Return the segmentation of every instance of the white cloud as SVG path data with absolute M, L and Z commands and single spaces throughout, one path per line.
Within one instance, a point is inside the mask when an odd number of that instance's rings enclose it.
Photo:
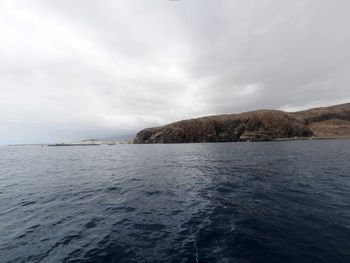
M 327 1 L 279 1 L 275 0 L 249 1 L 165 1 L 161 0 L 139 1 L 41 1 L 5 1 L 0 2 L 0 124 L 0 143 L 29 142 L 82 139 L 89 137 L 103 137 L 135 132 L 139 129 L 182 119 L 222 113 L 238 112 L 260 108 L 297 109 L 310 105 L 321 106 L 341 102 L 350 97 L 349 83 L 350 57 L 348 50 L 350 39 L 345 27 L 350 21 L 347 11 L 350 4 L 345 0 Z

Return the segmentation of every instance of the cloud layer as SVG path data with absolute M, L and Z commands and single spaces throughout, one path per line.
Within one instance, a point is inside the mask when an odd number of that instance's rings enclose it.
M 350 35 L 346 27 L 350 24 L 350 2 L 346 0 L 295 1 L 264 0 L 260 1 L 244 0 L 227 0 L 215 1 L 193 0 L 171 1 L 164 0 L 106 1 L 70 1 L 66 0 L 10 1 L 5 0 L 0 3 L 0 144 L 77 140 L 92 137 L 115 137 L 131 134 L 141 128 L 163 124 L 182 119 L 214 114 L 239 112 L 262 108 L 293 110 L 316 106 L 328 105 L 350 101 Z

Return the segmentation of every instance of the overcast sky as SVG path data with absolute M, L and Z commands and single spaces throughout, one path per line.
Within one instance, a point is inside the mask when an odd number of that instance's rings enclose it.
M 350 0 L 257 0 L 253 1 L 217 0 L 134 0 L 130 1 L 50 0 L 35 1 L 25 0 L 1 0 L 0 5 L 0 144 L 69 141 L 91 138 L 123 137 L 146 127 L 160 125 L 182 119 L 225 113 L 235 113 L 262 108 L 292 110 L 350 102 Z

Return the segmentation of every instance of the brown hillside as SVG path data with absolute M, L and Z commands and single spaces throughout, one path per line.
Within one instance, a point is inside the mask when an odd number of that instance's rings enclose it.
M 249 112 L 238 114 L 219 115 L 181 121 L 169 124 L 164 126 L 144 129 L 138 133 L 134 141 L 136 143 L 178 143 L 201 142 L 222 142 L 243 140 L 262 141 L 300 137 L 310 137 L 312 136 L 321 137 L 325 136 L 330 137 L 350 136 L 350 103 L 330 107 L 318 108 L 292 113 L 273 110 L 262 110 Z

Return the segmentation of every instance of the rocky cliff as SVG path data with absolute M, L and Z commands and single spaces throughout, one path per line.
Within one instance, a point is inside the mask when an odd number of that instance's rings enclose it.
M 139 132 L 135 138 L 134 143 L 178 143 L 201 142 L 217 142 L 240 141 L 266 141 L 280 139 L 300 137 L 325 137 L 350 136 L 350 103 L 322 108 L 318 108 L 292 113 L 274 110 L 262 110 L 236 114 L 220 115 L 180 121 L 159 127 L 145 129 Z

